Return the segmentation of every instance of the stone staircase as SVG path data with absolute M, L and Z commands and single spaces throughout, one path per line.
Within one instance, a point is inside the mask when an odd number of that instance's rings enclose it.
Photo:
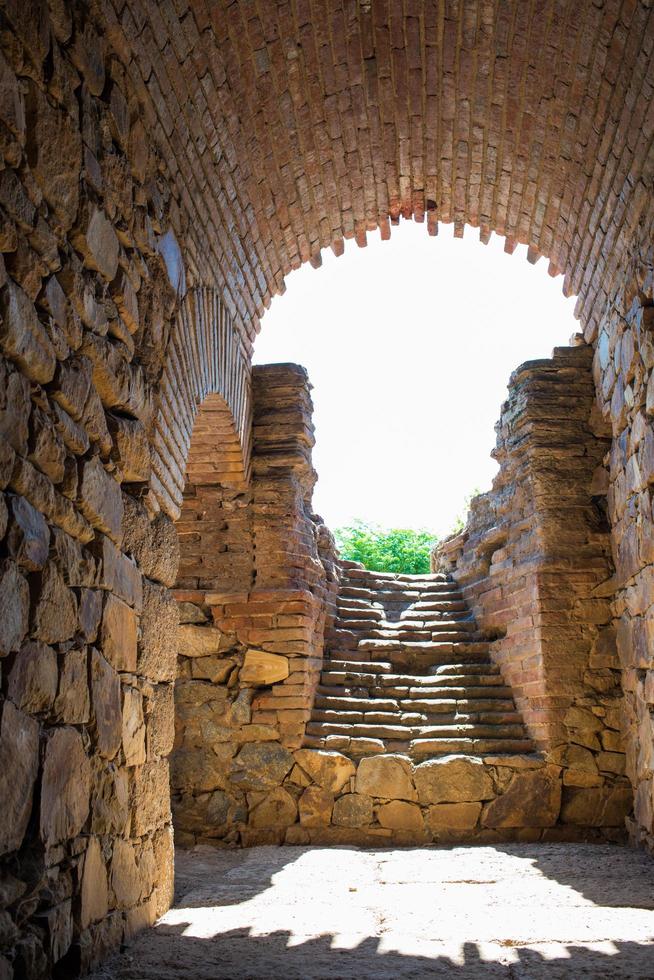
M 513 701 L 512 690 L 504 684 L 498 668 L 489 657 L 489 644 L 481 638 L 474 620 L 455 583 L 443 575 L 400 575 L 367 571 L 355 563 L 343 562 L 335 623 L 327 635 L 324 665 L 304 743 L 306 747 L 333 749 L 352 757 L 398 752 L 420 760 L 447 753 L 484 754 L 527 753 L 535 750 Z

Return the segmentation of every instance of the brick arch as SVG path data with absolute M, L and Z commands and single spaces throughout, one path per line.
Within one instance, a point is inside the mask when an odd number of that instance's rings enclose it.
M 159 388 L 152 443 L 152 470 L 151 487 L 162 509 L 175 519 L 179 516 L 185 484 L 220 483 L 239 490 L 247 484 L 250 464 L 251 416 L 250 366 L 240 346 L 229 317 L 216 291 L 204 286 L 189 289 L 181 302 L 168 346 L 163 375 Z
M 366 232 L 379 227 L 385 238 L 400 216 L 425 221 L 433 234 L 439 222 L 454 222 L 458 234 L 466 223 L 479 228 L 483 241 L 494 231 L 506 236 L 508 249 L 526 243 L 532 259 L 546 255 L 552 272 L 565 273 L 564 290 L 580 294 L 579 311 L 588 339 L 594 339 L 616 271 L 623 264 L 634 229 L 647 207 L 653 170 L 650 48 L 653 14 L 649 4 L 628 1 L 599 4 L 552 0 L 467 3 L 344 3 L 336 0 L 251 5 L 189 1 L 168 16 L 143 0 L 131 0 L 111 31 L 118 50 L 131 55 L 128 68 L 147 106 L 153 129 L 188 212 L 191 249 L 200 279 L 219 283 L 229 310 L 247 342 L 252 342 L 258 319 L 290 271 L 309 259 L 318 264 L 321 248 L 342 249 L 344 237 L 365 243 Z

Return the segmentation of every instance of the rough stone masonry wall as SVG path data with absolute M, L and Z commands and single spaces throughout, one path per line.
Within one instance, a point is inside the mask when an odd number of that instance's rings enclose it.
M 296 796 L 260 772 L 270 769 L 272 774 L 302 741 L 322 663 L 323 640 L 326 623 L 333 614 L 336 579 L 333 540 L 321 520 L 311 513 L 311 496 L 316 477 L 310 458 L 314 441 L 310 389 L 305 370 L 294 365 L 270 365 L 253 369 L 253 427 L 252 478 L 249 487 L 237 491 L 222 477 L 204 485 L 188 484 L 179 524 L 181 551 L 180 576 L 175 594 L 180 604 L 179 668 L 176 689 L 176 739 L 172 762 L 172 786 L 176 841 L 183 845 L 206 839 L 249 844 L 278 837 L 278 827 L 292 809 L 297 816 Z M 194 433 L 189 462 L 189 480 L 198 472 L 197 454 L 204 449 Z M 204 464 L 221 468 L 222 443 L 214 441 L 214 456 L 207 455 Z
M 5 3 L 0 11 L 0 796 L 0 976 L 41 977 L 81 969 L 167 908 L 172 890 L 172 838 L 166 758 L 172 746 L 177 607 L 168 588 L 175 582 L 177 551 L 172 521 L 156 512 L 156 498 L 150 493 L 150 444 L 157 389 L 177 298 L 156 245 L 169 220 L 170 198 L 159 160 L 149 147 L 142 115 L 122 67 L 79 4 Z
M 452 573 L 470 603 L 480 628 L 492 639 L 491 654 L 511 686 L 530 733 L 549 761 L 563 766 L 563 804 L 585 812 L 588 823 L 600 823 L 603 810 L 621 800 L 625 816 L 632 808 L 626 788 L 620 665 L 610 602 L 615 589 L 606 506 L 609 433 L 596 407 L 591 373 L 592 349 L 584 345 L 556 349 L 551 360 L 528 362 L 514 372 L 498 426 L 495 456 L 501 467 L 490 492 L 473 499 L 465 531 L 437 547 L 436 566 Z
M 588 340 L 595 343 L 593 370 L 600 409 L 613 434 L 609 462 L 608 509 L 616 574 L 616 591 L 613 604 L 624 695 L 627 771 L 634 790 L 634 819 L 628 823 L 633 841 L 654 850 L 654 526 L 652 517 L 654 474 L 654 258 L 652 221 L 643 219 L 636 225 L 628 259 L 611 285 L 599 331 L 587 330 Z

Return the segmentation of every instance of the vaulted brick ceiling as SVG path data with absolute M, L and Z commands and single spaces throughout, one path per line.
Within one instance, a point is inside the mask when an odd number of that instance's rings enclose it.
M 589 339 L 605 303 L 614 267 L 621 261 L 636 223 L 651 219 L 652 137 L 654 130 L 654 19 L 650 0 L 285 0 L 161 0 L 115 0 L 102 6 L 112 40 L 139 89 L 187 221 L 185 243 L 192 281 L 219 286 L 236 321 L 251 340 L 257 319 L 289 271 L 331 245 L 338 253 L 349 236 L 364 244 L 367 231 L 380 227 L 385 238 L 400 215 L 424 220 L 433 234 L 439 221 L 478 226 L 484 241 L 492 230 L 506 236 L 508 249 L 519 241 L 550 260 L 550 272 L 566 272 L 565 290 L 583 294 L 580 308 Z

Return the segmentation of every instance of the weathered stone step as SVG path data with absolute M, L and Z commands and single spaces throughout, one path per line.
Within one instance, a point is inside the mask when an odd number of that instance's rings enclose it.
M 342 584 L 339 590 L 339 596 L 347 598 L 360 599 L 365 599 L 383 604 L 389 601 L 405 600 L 409 602 L 430 601 L 421 599 L 427 592 L 430 596 L 450 596 L 457 599 L 461 598 L 461 592 L 451 585 L 444 583 L 428 590 L 418 589 L 396 589 L 390 588 L 385 584 L 383 588 L 365 585 L 356 585 Z
M 505 736 L 512 735 L 523 737 L 525 733 L 520 716 L 516 711 L 502 712 L 470 712 L 458 709 L 455 705 L 453 710 L 443 713 L 401 711 L 397 708 L 390 710 L 374 709 L 358 710 L 347 710 L 331 706 L 315 707 L 311 721 L 334 724 L 346 727 L 353 725 L 402 725 L 416 733 L 429 737 L 444 728 L 461 730 L 467 726 L 473 727 L 478 735 L 490 733 Z
M 383 581 L 392 581 L 415 582 L 427 585 L 434 583 L 452 581 L 445 573 L 407 573 L 385 572 L 373 570 L 361 567 L 354 567 L 349 564 L 345 564 L 343 570 L 343 577 L 346 579 L 364 579 L 368 578 Z
M 474 739 L 493 738 L 519 739 L 525 737 L 523 725 L 492 725 L 455 721 L 451 724 L 431 725 L 424 725 L 397 718 L 389 718 L 378 723 L 367 719 L 362 722 L 347 719 L 343 721 L 310 721 L 307 725 L 307 733 L 311 735 L 327 735 L 331 734 L 369 737 L 374 738 L 408 738 L 414 741 L 460 738 Z
M 520 717 L 514 706 L 512 699 L 490 698 L 465 698 L 461 699 L 441 698 L 404 698 L 362 697 L 321 693 L 315 696 L 315 709 L 365 712 L 374 711 L 421 712 L 425 714 L 442 714 L 453 712 L 496 714 L 506 718 L 511 713 L 517 721 Z
M 499 668 L 496 664 L 489 662 L 490 663 L 470 664 L 451 664 L 441 665 L 435 668 L 432 672 L 434 676 L 450 676 L 455 674 L 499 676 L 500 672 Z
M 482 739 L 462 738 L 449 740 L 425 739 L 412 740 L 409 747 L 409 755 L 416 758 L 425 758 L 444 753 L 459 753 L 471 755 L 500 754 L 517 754 L 530 753 L 534 751 L 534 746 L 532 740 L 525 738 L 510 738 L 502 739 L 496 738 Z

